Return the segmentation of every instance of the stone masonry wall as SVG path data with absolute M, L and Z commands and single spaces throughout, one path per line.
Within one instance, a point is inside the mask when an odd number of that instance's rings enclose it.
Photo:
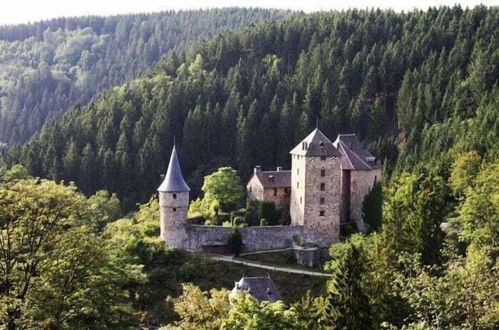
M 289 188 L 267 188 L 269 189 L 264 189 L 264 200 L 272 202 L 276 205 L 277 208 L 285 209 L 289 208 L 290 198 L 290 193 Z
M 293 225 L 304 225 L 304 210 L 305 188 L 306 161 L 306 157 L 292 154 L 291 157 L 292 157 L 291 190 L 290 209 L 291 221 Z
M 167 244 L 175 246 L 181 246 L 185 245 L 186 236 L 185 227 L 187 219 L 189 202 L 189 192 L 183 192 L 177 193 L 159 192 L 160 218 L 160 236 Z
M 381 169 L 375 169 L 377 170 L 355 171 L 351 171 L 351 186 L 350 211 L 351 219 L 355 221 L 359 224 L 362 220 L 362 205 L 364 198 L 369 192 L 374 184 L 375 181 L 381 181 Z
M 256 176 L 255 174 L 250 180 L 247 185 L 246 187 L 247 191 L 248 200 L 263 200 L 264 198 L 264 191 L 263 187 Z
M 341 171 L 339 158 L 332 160 L 329 156 L 322 159 L 319 157 L 312 158 L 308 157 L 306 164 L 305 205 L 304 217 L 305 217 L 304 225 L 321 233 L 330 240 L 331 243 L 339 241 L 341 193 Z M 321 170 L 325 170 L 325 175 L 321 177 Z M 321 190 L 321 184 L 324 184 L 324 190 Z M 322 210 L 325 215 L 320 215 Z M 323 202 L 320 201 L 323 197 Z
M 247 227 L 239 228 L 243 242 L 243 252 L 249 252 L 282 249 L 293 247 L 293 239 L 295 235 L 301 235 L 303 227 L 299 226 L 263 226 L 259 227 L 255 226 L 253 227 Z M 203 246 L 225 245 L 228 241 L 232 228 L 228 227 L 196 225 L 188 225 L 186 228 L 188 239 L 185 245 L 175 247 L 191 251 L 202 251 Z

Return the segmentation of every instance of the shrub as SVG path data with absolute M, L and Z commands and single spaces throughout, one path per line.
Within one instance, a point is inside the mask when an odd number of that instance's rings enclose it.
M 241 235 L 238 229 L 234 228 L 231 233 L 228 240 L 228 245 L 230 249 L 234 254 L 235 256 L 239 256 L 239 255 L 242 250 L 243 244 Z

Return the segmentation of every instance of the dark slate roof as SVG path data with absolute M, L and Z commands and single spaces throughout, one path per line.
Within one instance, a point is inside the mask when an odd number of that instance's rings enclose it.
M 341 164 L 343 169 L 350 170 L 368 170 L 377 169 L 381 168 L 381 165 L 378 159 L 377 159 L 365 148 L 363 146 L 355 134 L 340 134 L 334 143 L 337 149 L 341 152 L 342 156 L 342 160 Z
M 282 188 L 291 187 L 291 170 L 281 170 L 279 171 L 263 171 L 255 173 L 255 174 L 261 183 L 264 188 Z
M 243 290 L 247 291 L 256 299 L 260 302 L 263 301 L 267 301 L 274 302 L 282 299 L 282 298 L 277 288 L 274 284 L 270 277 L 243 277 L 240 281 L 235 284 L 234 290 Z
M 294 148 L 290 153 L 293 154 L 312 157 L 320 156 L 333 157 L 340 157 L 341 155 L 331 141 L 317 128 L 311 133 Z
M 175 146 L 174 145 L 172 152 L 167 172 L 165 176 L 164 180 L 158 189 L 159 192 L 184 192 L 191 191 L 189 187 L 186 183 L 183 177 L 180 166 Z

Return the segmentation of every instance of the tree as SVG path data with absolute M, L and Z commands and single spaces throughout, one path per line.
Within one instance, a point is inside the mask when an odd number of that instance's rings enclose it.
M 231 250 L 235 255 L 237 257 L 240 253 L 243 247 L 242 237 L 238 229 L 237 228 L 233 228 L 228 240 L 228 245 Z
M 461 154 L 455 161 L 452 167 L 451 175 L 449 179 L 449 183 L 454 193 L 459 196 L 463 195 L 467 189 L 473 187 L 475 178 L 479 170 L 482 160 L 479 154 L 475 151 L 472 151 Z
M 104 241 L 96 235 L 96 228 L 94 216 L 85 197 L 75 192 L 75 186 L 66 186 L 43 180 L 26 179 L 7 182 L 0 185 L 0 217 L 1 221 L 0 250 L 0 280 L 1 284 L 0 299 L 0 322 L 8 329 L 15 329 L 19 327 L 48 328 L 124 327 L 130 327 L 136 323 L 127 302 L 127 292 L 123 286 L 131 279 L 130 268 L 115 258 Z
M 365 251 L 363 249 L 363 241 L 361 236 L 357 237 L 353 236 L 350 240 L 345 243 L 336 244 L 331 246 L 330 253 L 333 260 L 327 265 L 326 269 L 333 273 L 333 277 L 328 284 L 328 298 L 326 310 L 329 319 L 327 324 L 339 329 L 368 329 L 373 328 L 372 319 L 372 313 L 368 297 L 364 291 L 363 284 L 363 276 L 366 276 L 366 266 L 367 260 Z
M 364 198 L 363 202 L 362 207 L 363 220 L 374 230 L 378 230 L 381 226 L 382 222 L 382 205 L 383 201 L 382 192 L 382 187 L 381 183 L 377 182 L 372 187 L 368 194 Z
M 299 323 L 294 310 L 286 310 L 284 303 L 279 301 L 273 303 L 266 301 L 260 303 L 253 297 L 250 294 L 246 293 L 232 301 L 233 306 L 228 313 L 228 316 L 223 320 L 221 329 L 225 330 L 252 329 L 272 330 L 275 329 L 299 329 Z
M 182 284 L 183 292 L 179 298 L 173 300 L 175 312 L 180 315 L 180 320 L 174 324 L 185 330 L 210 329 L 220 329 L 223 320 L 228 313 L 231 307 L 227 290 L 220 290 L 212 289 L 209 293 L 201 291 L 200 288 L 191 284 Z
M 212 174 L 205 177 L 202 189 L 204 196 L 199 202 L 195 202 L 191 209 L 191 213 L 196 211 L 209 218 L 212 218 L 217 215 L 221 211 L 228 212 L 232 210 L 235 210 L 241 206 L 244 193 L 244 189 L 241 183 L 241 181 L 235 170 L 229 167 L 222 167 Z

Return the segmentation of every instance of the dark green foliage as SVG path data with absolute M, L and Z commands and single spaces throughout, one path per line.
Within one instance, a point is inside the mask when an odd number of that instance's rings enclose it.
M 297 14 L 284 21 L 254 26 L 241 31 L 224 33 L 209 41 L 193 45 L 185 52 L 174 52 L 163 58 L 150 74 L 106 93 L 85 108 L 72 110 L 56 124 L 46 126 L 41 133 L 21 148 L 12 148 L 4 161 L 10 164 L 21 163 L 34 175 L 74 181 L 89 193 L 102 189 L 116 192 L 127 209 L 147 200 L 159 183 L 159 175 L 165 172 L 167 159 L 175 135 L 185 176 L 191 184 L 193 198 L 199 195 L 202 176 L 221 166 L 231 166 L 237 169 L 243 183 L 247 180 L 255 163 L 267 167 L 290 166 L 289 150 L 313 128 L 318 117 L 320 126 L 331 139 L 338 133 L 355 132 L 377 157 L 390 163 L 386 170 L 396 173 L 413 169 L 420 159 L 435 168 L 449 161 L 449 153 L 472 148 L 481 154 L 493 147 L 499 131 L 497 111 L 499 92 L 496 74 L 480 78 L 478 67 L 495 67 L 498 58 L 496 33 L 499 9 L 480 7 L 468 9 L 442 7 L 424 12 L 418 11 L 401 14 L 388 11 L 357 11 L 319 13 L 311 15 Z M 440 173 L 445 179 L 449 173 Z
M 228 30 L 268 20 L 277 19 L 287 16 L 288 12 L 275 10 L 226 8 L 194 11 L 165 12 L 154 14 L 143 14 L 102 17 L 93 16 L 73 18 L 61 18 L 33 24 L 0 27 L 0 82 L 2 89 L 0 96 L 0 142 L 13 143 L 25 142 L 47 122 L 59 117 L 72 106 L 79 107 L 86 104 L 102 91 L 119 84 L 132 80 L 153 67 L 162 56 L 166 54 L 163 66 L 167 74 L 174 74 L 180 61 L 179 54 L 192 42 Z M 179 53 L 172 53 L 173 49 Z
M 233 228 L 228 240 L 228 245 L 230 249 L 234 254 L 235 256 L 239 256 L 240 252 L 242 251 L 243 245 L 241 234 L 237 228 Z
M 326 304 L 326 310 L 329 317 L 329 325 L 333 326 L 337 329 L 370 329 L 374 328 L 372 322 L 372 313 L 368 298 L 362 286 L 362 277 L 366 271 L 366 265 L 367 259 L 362 247 L 357 246 L 359 240 L 355 241 L 350 241 L 344 244 L 339 244 L 331 246 L 331 255 L 333 259 L 327 266 L 327 269 L 333 273 L 333 278 L 328 285 L 328 300 Z
M 283 212 L 277 209 L 274 203 L 266 201 L 252 200 L 249 204 L 247 208 L 247 212 L 245 216 L 248 224 L 251 225 L 260 225 L 263 218 L 265 221 L 266 225 L 277 225 L 281 224 L 282 214 Z
M 382 193 L 382 186 L 380 182 L 374 184 L 369 193 L 365 196 L 362 207 L 363 216 L 363 220 L 369 225 L 371 229 L 377 231 L 381 227 L 382 221 L 382 204 L 383 200 Z

